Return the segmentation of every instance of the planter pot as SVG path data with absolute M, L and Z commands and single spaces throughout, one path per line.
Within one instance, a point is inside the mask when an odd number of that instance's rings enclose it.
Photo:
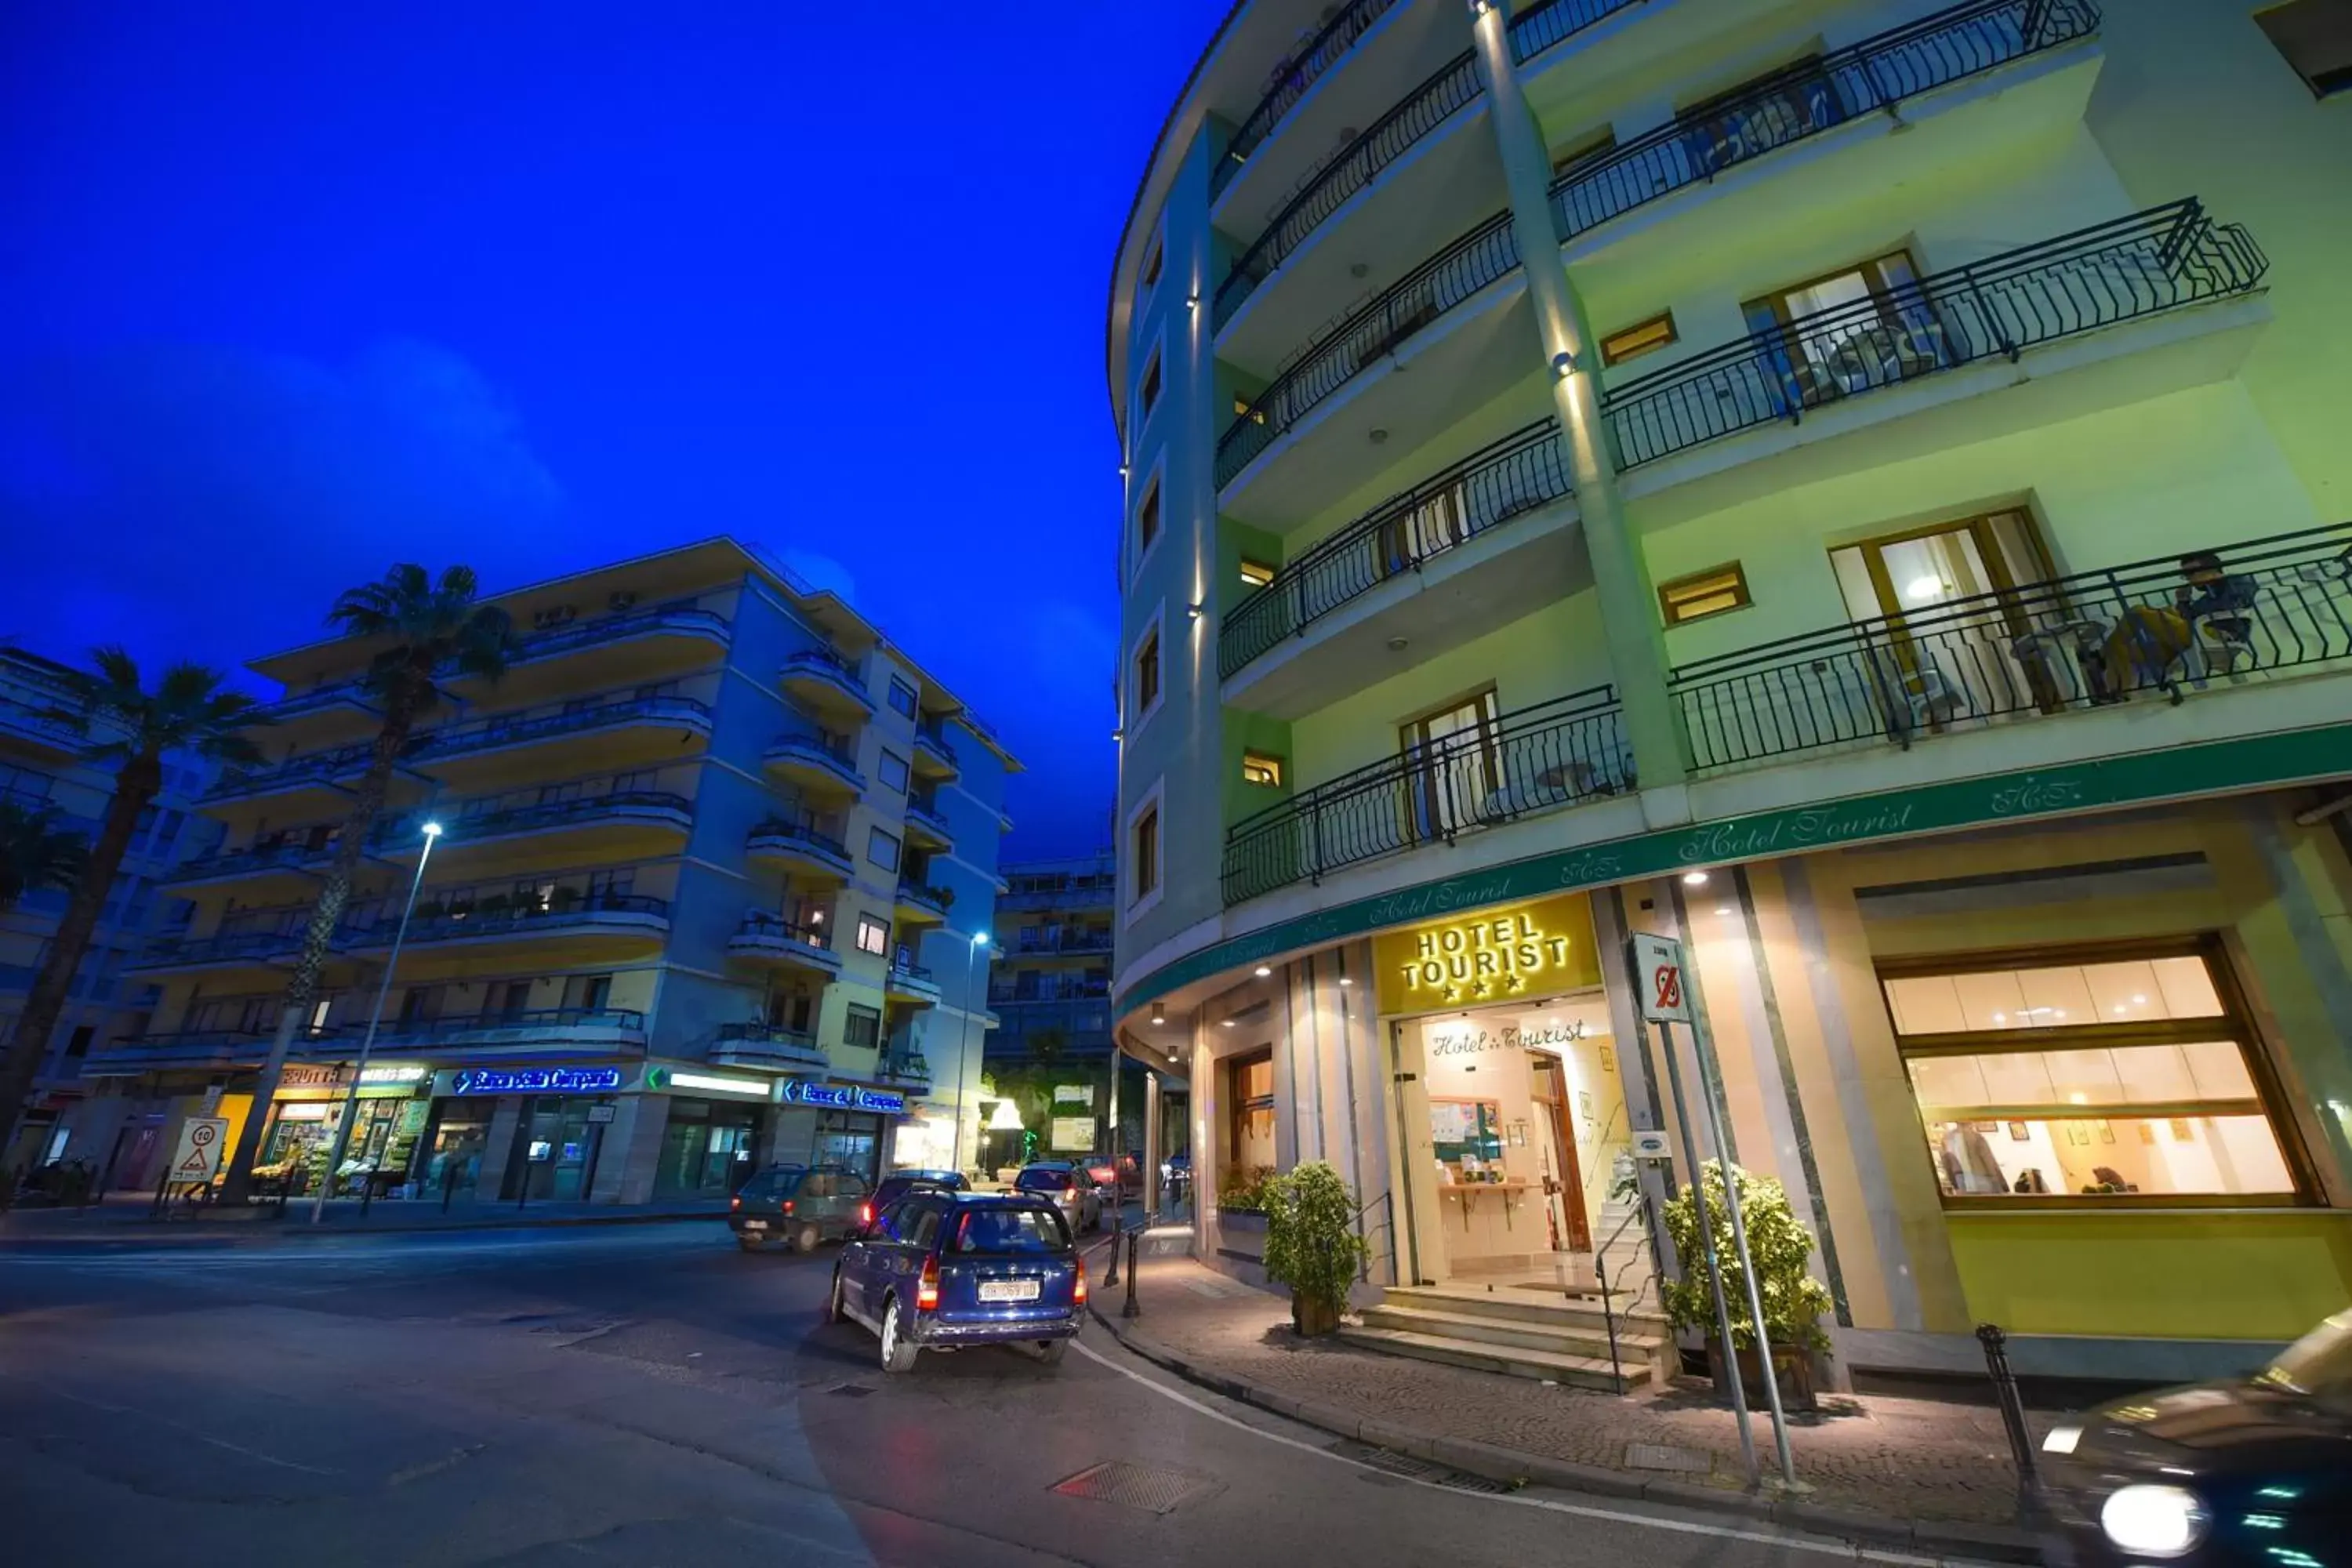
M 1335 1332 L 1339 1326 L 1341 1310 L 1338 1304 L 1302 1296 L 1294 1291 L 1292 1298 L 1292 1317 L 1294 1331 L 1303 1337 L 1322 1337 Z
M 1771 1357 L 1784 1411 L 1814 1413 L 1818 1410 L 1811 1354 L 1801 1347 L 1777 1344 L 1771 1347 Z M 1754 1347 L 1743 1347 L 1738 1352 L 1739 1375 L 1751 1409 L 1761 1405 L 1762 1372 Z M 1719 1390 L 1728 1387 L 1720 1342 L 1711 1336 L 1706 1343 L 1709 1375 Z

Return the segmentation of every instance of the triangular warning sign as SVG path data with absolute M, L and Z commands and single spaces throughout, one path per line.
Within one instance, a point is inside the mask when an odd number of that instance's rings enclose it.
M 202 1148 L 191 1152 L 187 1158 L 181 1163 L 175 1171 L 175 1174 L 199 1176 L 209 1175 L 211 1163 Z

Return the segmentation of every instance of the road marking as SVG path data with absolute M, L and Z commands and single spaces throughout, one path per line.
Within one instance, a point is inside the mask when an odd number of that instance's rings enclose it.
M 1967 1560 L 1895 1552 L 1828 1540 L 1667 1518 L 1616 1509 L 1511 1494 L 1483 1494 L 1459 1491 L 1420 1478 L 1396 1477 L 1331 1451 L 1328 1447 L 1255 1426 L 1107 1357 L 1080 1340 L 1072 1341 L 1073 1347 L 1088 1359 L 1171 1401 L 1244 1432 L 1351 1468 L 1465 1497 L 1685 1534 L 1749 1542 L 1840 1558 L 1912 1568 L 1996 1568 Z
M 115 1415 L 131 1415 L 194 1438 L 204 1444 L 280 1468 L 320 1476 L 333 1476 L 340 1472 L 289 1460 L 207 1434 L 193 1426 L 137 1407 L 119 1406 L 75 1394 L 1 1369 L 0 1375 L 26 1384 L 56 1398 Z

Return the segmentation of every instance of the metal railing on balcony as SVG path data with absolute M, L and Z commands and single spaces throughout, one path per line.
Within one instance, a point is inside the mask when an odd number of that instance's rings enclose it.
M 938 984 L 933 970 L 917 962 L 909 951 L 901 948 L 894 954 L 889 968 L 890 978 L 894 981 L 908 981 L 926 987 L 936 988 Z
M 278 722 L 346 703 L 374 712 L 378 700 L 365 678 L 354 678 L 316 686 L 264 706 L 258 716 L 268 722 Z
M 828 953 L 834 950 L 829 927 L 820 923 L 794 921 L 777 913 L 752 910 L 740 922 L 735 938 L 795 944 Z
M 1942 602 L 1914 612 L 1840 626 L 1676 668 L 1668 679 L 1690 738 L 1696 767 L 1706 770 L 1881 738 L 1905 747 L 1927 735 L 2126 702 L 2153 693 L 2176 703 L 2190 691 L 2269 679 L 2352 658 L 2352 523 L 2237 542 L 2215 552 L 2146 561 Z
M 992 1005 L 1025 1005 L 1046 1003 L 1107 999 L 1110 993 L 1109 981 L 1072 977 L 1058 980 L 1051 974 L 1041 974 L 1035 977 L 1038 983 L 1025 988 L 1018 984 L 992 987 L 988 997 Z
M 1524 65 L 1548 49 L 1611 16 L 1643 0 L 1539 0 L 1513 18 L 1509 38 L 1515 61 Z
M 268 1055 L 273 1037 L 272 1031 L 240 1028 L 192 1028 L 118 1037 L 94 1049 L 87 1059 L 84 1073 L 126 1072 L 159 1067 L 202 1065 L 237 1065 L 257 1062 Z
M 856 744 L 851 737 L 825 728 L 805 718 L 795 715 L 787 721 L 772 745 L 771 750 L 786 747 L 818 753 L 852 773 L 856 773 Z
M 182 861 L 163 879 L 168 884 L 184 883 L 221 877 L 240 875 L 278 868 L 293 868 L 323 861 L 332 856 L 336 848 L 332 841 L 314 846 L 305 840 L 219 851 Z
M 1227 153 L 1211 173 L 1211 201 L 1214 201 L 1247 161 L 1304 95 L 1395 4 L 1395 0 L 1350 0 L 1305 45 L 1276 66 L 1264 98 L 1244 121 L 1228 143 Z
M 1557 439 L 1557 420 L 1548 418 L 1511 434 L 1377 507 L 1285 565 L 1268 584 L 1244 600 L 1218 626 L 1218 662 L 1221 679 L 1229 678 L 1287 637 L 1381 584 L 1498 525 L 1570 494 L 1570 479 Z
M 822 676 L 871 707 L 859 668 L 855 663 L 829 647 L 814 646 L 789 654 L 782 662 L 782 672 L 788 674 L 798 672 Z
M 1235 417 L 1217 443 L 1216 482 L 1222 488 L 1240 473 L 1261 451 L 1346 384 L 1454 307 L 1515 270 L 1521 258 L 1508 212 L 1483 221 L 1315 341 Z
M 378 1043 L 446 1040 L 489 1035 L 543 1035 L 561 1030 L 601 1029 L 616 1034 L 643 1034 L 646 1022 L 643 1011 L 621 1008 L 580 1006 L 487 1012 L 459 1016 L 386 1019 L 379 1027 Z
M 1456 736 L 1351 772 L 1238 821 L 1228 832 L 1223 868 L 1223 900 L 1229 905 L 1355 864 L 1548 811 L 1632 790 L 1636 783 L 1614 689 L 1606 685 L 1502 715 L 1482 731 Z
M 368 766 L 373 752 L 373 742 L 362 742 L 293 758 L 280 763 L 256 768 L 226 771 L 203 799 L 212 802 L 277 790 L 308 783 L 331 783 L 360 773 Z
M 1022 930 L 1009 947 L 1002 951 L 1012 956 L 1026 954 L 1083 954 L 1108 952 L 1113 945 L 1109 931 L 1076 930 L 1052 930 L 1033 927 Z
M 152 941 L 123 966 L 128 970 L 188 966 L 216 963 L 270 959 L 292 954 L 300 948 L 304 937 L 299 926 L 278 931 L 246 931 L 216 933 L 206 936 L 172 936 Z
M 919 749 L 930 751 L 951 767 L 960 765 L 959 754 L 948 733 L 946 721 L 933 720 L 921 722 L 917 727 L 915 741 Z
M 772 816 L 757 824 L 747 836 L 747 843 L 753 844 L 763 839 L 798 845 L 846 864 L 851 862 L 850 853 L 845 841 L 817 827 L 813 815 L 800 817 Z
M 825 1064 L 829 1057 L 813 1032 L 793 1030 L 782 1026 L 758 1022 L 739 1022 L 721 1025 L 716 1036 L 716 1050 L 731 1057 L 773 1058 L 798 1065 Z
M 478 811 L 466 809 L 474 803 L 461 803 L 457 811 L 438 813 L 455 842 L 477 841 L 502 835 L 605 818 L 623 813 L 655 811 L 691 816 L 693 804 L 689 797 L 664 791 L 618 790 L 557 800 L 499 805 Z M 381 847 L 411 847 L 418 842 L 420 826 L 429 814 L 408 813 L 384 823 L 371 835 L 371 845 Z
M 730 626 L 723 616 L 688 602 L 620 613 L 615 613 L 524 635 L 510 664 L 523 663 L 661 629 L 706 634 L 724 641 Z M 454 659 L 436 668 L 436 675 L 446 678 L 458 673 Z
M 1862 300 L 1806 315 L 1610 390 L 1602 404 L 1624 469 L 1740 431 L 1803 415 L 1851 396 L 1958 367 L 1995 353 L 2015 360 L 2023 350 L 2161 312 L 2247 292 L 2261 283 L 2268 261 L 2242 226 L 2215 225 L 2192 197 L 1869 294 Z
M 669 900 L 654 896 L 559 888 L 543 899 L 534 896 L 501 904 L 499 894 L 486 897 L 461 909 L 446 906 L 438 914 L 427 914 L 436 904 L 422 905 L 409 924 L 405 942 L 414 943 L 509 934 L 528 930 L 550 930 L 570 925 L 608 923 L 607 916 L 631 915 L 667 921 L 670 908 Z M 340 943 L 360 949 L 385 946 L 394 939 L 394 922 L 387 919 L 351 921 L 339 934 Z
M 1704 182 L 1740 163 L 1922 93 L 2095 34 L 2100 13 L 2088 0 L 1978 0 L 1790 67 L 1725 98 L 1688 110 L 1664 126 L 1570 167 L 1551 184 L 1550 203 L 1559 237 L 1564 241 L 1670 193 Z
M 901 880 L 898 887 L 898 901 L 929 909 L 944 915 L 954 900 L 951 890 L 924 884 L 910 879 Z
M 628 697 L 610 701 L 488 716 L 434 730 L 422 736 L 411 749 L 411 757 L 446 756 L 600 728 L 615 723 L 646 720 L 709 723 L 712 709 L 705 702 L 677 696 Z

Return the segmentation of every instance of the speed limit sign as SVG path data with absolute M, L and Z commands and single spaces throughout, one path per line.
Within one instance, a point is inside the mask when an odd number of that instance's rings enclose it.
M 1681 946 L 1676 940 L 1639 932 L 1631 939 L 1642 1015 L 1646 1021 L 1690 1023 L 1691 1019 Z

